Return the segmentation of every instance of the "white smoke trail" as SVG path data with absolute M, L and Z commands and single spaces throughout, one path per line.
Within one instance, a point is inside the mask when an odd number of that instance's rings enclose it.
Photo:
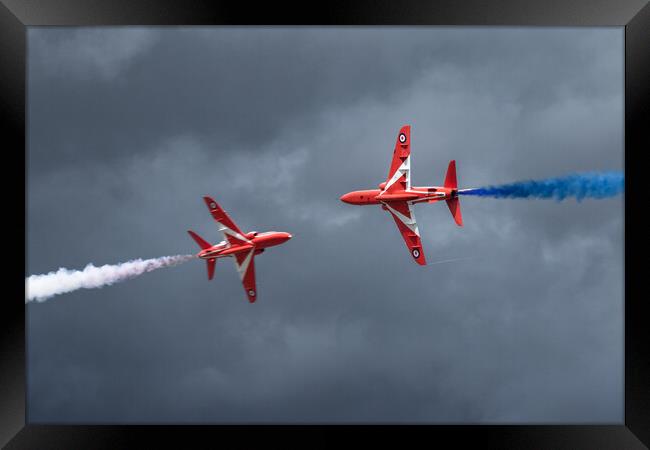
M 195 257 L 193 255 L 175 255 L 143 260 L 138 259 L 119 264 L 96 267 L 91 263 L 86 266 L 83 271 L 61 268 L 57 271 L 41 275 L 32 275 L 26 279 L 26 293 L 25 302 L 34 301 L 42 302 L 55 295 L 74 291 L 83 288 L 97 288 L 123 281 L 160 268 L 173 266 L 187 261 Z

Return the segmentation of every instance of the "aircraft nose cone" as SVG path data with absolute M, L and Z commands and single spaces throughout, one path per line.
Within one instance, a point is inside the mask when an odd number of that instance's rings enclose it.
M 340 198 L 341 201 L 346 203 L 350 203 L 350 199 L 351 193 L 349 193 L 342 195 Z
M 289 240 L 293 237 L 291 233 L 283 232 L 281 234 L 280 240 L 281 238 L 281 242 L 285 242 Z

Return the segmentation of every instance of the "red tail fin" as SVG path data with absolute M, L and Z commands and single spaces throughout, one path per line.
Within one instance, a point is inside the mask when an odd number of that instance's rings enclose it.
M 451 160 L 449 163 L 444 183 L 444 187 L 453 189 L 452 193 L 452 197 L 446 200 L 448 206 L 453 217 L 458 226 L 463 226 L 462 218 L 459 200 L 457 196 L 457 182 L 456 167 L 455 160 Z
M 202 249 L 204 249 L 212 247 L 212 245 L 203 239 L 198 235 L 189 229 L 188 232 L 189 234 L 201 248 Z
M 206 259 L 207 266 L 208 276 L 209 281 L 210 279 L 211 281 L 214 275 L 214 274 L 216 262 L 216 258 Z
M 461 211 L 458 197 L 454 197 L 446 200 L 446 202 L 455 221 L 459 226 L 463 226 Z
M 456 189 L 457 187 L 456 167 L 455 160 L 451 160 L 449 163 L 444 183 L 444 187 L 448 188 L 452 188 Z

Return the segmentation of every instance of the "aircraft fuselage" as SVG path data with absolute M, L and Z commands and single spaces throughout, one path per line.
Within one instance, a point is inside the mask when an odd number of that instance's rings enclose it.
M 206 259 L 218 258 L 230 256 L 240 253 L 248 253 L 252 248 L 256 249 L 255 254 L 261 253 L 265 248 L 279 245 L 287 241 L 292 238 L 291 233 L 270 231 L 265 233 L 249 232 L 244 235 L 251 242 L 238 245 L 234 245 L 228 246 L 227 241 L 222 241 L 209 248 L 200 251 L 197 255 L 199 258 Z
M 341 196 L 340 200 L 347 203 L 355 205 L 377 205 L 386 202 L 404 201 L 412 203 L 433 202 L 455 198 L 458 194 L 458 190 L 454 188 L 432 186 L 430 187 L 413 187 L 408 190 L 394 191 L 390 193 L 382 193 L 382 189 L 377 189 L 353 191 Z

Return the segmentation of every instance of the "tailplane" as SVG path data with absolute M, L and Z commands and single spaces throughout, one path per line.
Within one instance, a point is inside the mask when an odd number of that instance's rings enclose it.
M 455 221 L 458 226 L 463 226 L 462 216 L 460 206 L 458 195 L 457 182 L 456 167 L 455 160 L 451 160 L 448 167 L 443 187 L 451 189 L 451 198 L 446 200 L 447 205 Z
M 190 230 L 188 230 L 188 233 L 194 240 L 203 250 L 212 247 L 212 244 L 209 243 L 202 238 L 197 234 Z
M 459 200 L 456 196 L 455 198 L 447 199 L 446 202 L 453 217 L 455 221 L 458 226 L 463 226 L 463 224 L 460 206 Z

